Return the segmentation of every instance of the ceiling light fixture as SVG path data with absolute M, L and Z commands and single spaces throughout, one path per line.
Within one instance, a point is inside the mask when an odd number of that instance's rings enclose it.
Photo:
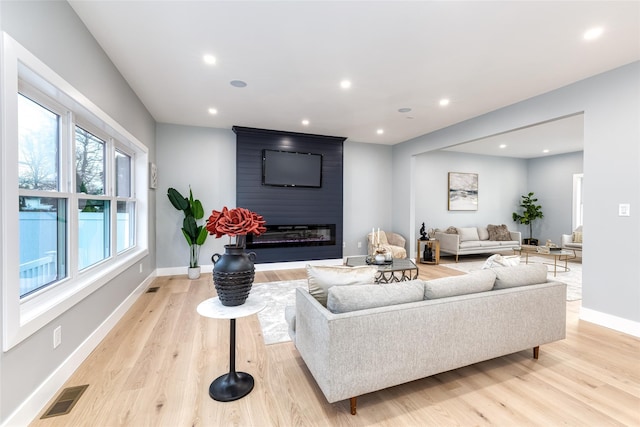
M 403 108 L 399 108 L 398 111 L 398 112 L 403 113 L 407 113 L 412 111 L 412 109 L 407 107 Z
M 207 54 L 206 53 L 203 57 L 204 62 L 209 65 L 213 65 L 216 63 L 216 59 L 213 55 Z
M 445 106 L 449 105 L 450 101 L 449 99 L 444 98 L 440 100 L 439 103 L 440 106 Z
M 379 129 L 375 132 L 379 135 L 381 135 L 385 132 L 384 131 L 383 129 Z
M 309 120 L 305 119 L 303 119 L 301 123 L 303 124 L 301 125 L 308 126 L 309 124 Z
M 544 148 L 543 153 L 549 153 L 550 150 L 549 149 L 545 149 Z
M 502 149 L 503 149 L 507 147 L 507 145 L 506 144 L 502 144 L 498 147 Z
M 214 115 L 216 115 L 218 113 L 217 109 L 213 108 L 209 108 L 208 110 L 209 114 Z
M 247 86 L 247 83 L 241 80 L 232 80 L 230 83 L 230 85 L 238 88 L 243 88 Z
M 351 81 L 347 80 L 342 80 L 340 83 L 341 88 L 344 89 L 349 89 L 351 86 Z
M 602 35 L 604 31 L 602 27 L 595 27 L 591 29 L 590 29 L 584 33 L 583 38 L 586 40 L 594 40 L 598 38 Z

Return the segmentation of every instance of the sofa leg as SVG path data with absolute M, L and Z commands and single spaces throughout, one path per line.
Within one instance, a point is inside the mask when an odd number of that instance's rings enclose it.
M 455 262 L 458 263 L 458 259 L 459 255 L 457 253 L 456 256 Z
M 354 397 L 350 398 L 350 409 L 351 415 L 356 415 L 356 409 L 357 401 L 357 397 Z
M 533 348 L 533 357 L 534 359 L 538 359 L 539 357 L 539 346 L 537 346 Z

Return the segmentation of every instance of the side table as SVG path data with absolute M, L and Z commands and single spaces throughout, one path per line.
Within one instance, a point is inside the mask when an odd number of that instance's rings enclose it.
M 439 264 L 440 256 L 440 242 L 434 239 L 432 240 L 425 240 L 417 239 L 417 243 L 416 264 L 422 263 L 423 264 L 435 264 L 435 265 Z M 434 255 L 433 254 L 434 261 L 426 261 L 421 257 L 422 251 L 422 244 L 429 246 L 432 250 Z
M 250 393 L 254 386 L 254 379 L 249 373 L 235 371 L 236 318 L 246 317 L 258 313 L 266 307 L 265 303 L 255 299 L 250 295 L 244 304 L 239 306 L 228 307 L 221 304 L 218 297 L 208 299 L 200 303 L 197 307 L 197 312 L 204 317 L 219 319 L 230 319 L 230 343 L 229 372 L 219 377 L 212 382 L 209 388 L 209 393 L 210 397 L 217 401 L 226 402 L 237 400 L 245 396 Z

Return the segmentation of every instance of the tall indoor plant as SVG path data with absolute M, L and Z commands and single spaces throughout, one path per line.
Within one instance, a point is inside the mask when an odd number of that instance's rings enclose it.
M 173 206 L 184 213 L 184 217 L 181 230 L 190 248 L 190 257 L 188 275 L 190 279 L 195 279 L 199 277 L 200 273 L 200 268 L 198 264 L 198 259 L 201 245 L 203 245 L 206 239 L 208 234 L 204 225 L 200 225 L 196 222 L 204 217 L 204 210 L 201 203 L 198 199 L 194 199 L 191 188 L 189 188 L 189 198 L 185 197 L 174 188 L 169 188 L 167 195 Z
M 532 224 L 536 219 L 540 219 L 544 217 L 541 206 L 535 203 L 539 200 L 534 197 L 534 193 L 529 191 L 528 195 L 521 196 L 522 199 L 520 205 L 523 210 L 522 214 L 515 212 L 512 213 L 512 217 L 514 221 L 524 224 L 529 226 L 529 239 L 523 239 L 523 244 L 538 245 L 538 239 L 534 239 L 532 236 Z
M 260 235 L 266 231 L 264 218 L 256 213 L 240 207 L 232 209 L 225 207 L 220 211 L 214 210 L 206 223 L 206 230 L 217 238 L 224 236 L 229 236 L 230 244 L 225 245 L 225 253 L 221 255 L 216 253 L 211 257 L 214 264 L 213 275 L 214 284 L 221 304 L 227 306 L 236 306 L 244 304 L 250 293 L 255 273 L 254 261 L 255 253 L 246 254 L 245 249 L 247 234 Z M 231 237 L 235 237 L 235 243 L 231 244 Z

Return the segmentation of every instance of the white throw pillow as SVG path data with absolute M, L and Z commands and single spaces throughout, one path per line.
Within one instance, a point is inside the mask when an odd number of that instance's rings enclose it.
M 479 227 L 477 228 L 478 232 L 479 240 L 489 240 L 489 233 L 487 228 L 485 227 Z
M 469 241 L 479 241 L 480 239 L 478 233 L 478 231 L 476 227 L 468 227 L 466 228 L 457 228 L 458 234 L 460 237 L 460 242 Z
M 375 284 L 375 277 L 379 269 L 374 266 L 361 266 L 357 267 L 339 266 L 318 266 L 306 265 L 309 293 L 325 307 L 327 302 L 328 289 L 333 286 L 338 286 L 362 284 Z

